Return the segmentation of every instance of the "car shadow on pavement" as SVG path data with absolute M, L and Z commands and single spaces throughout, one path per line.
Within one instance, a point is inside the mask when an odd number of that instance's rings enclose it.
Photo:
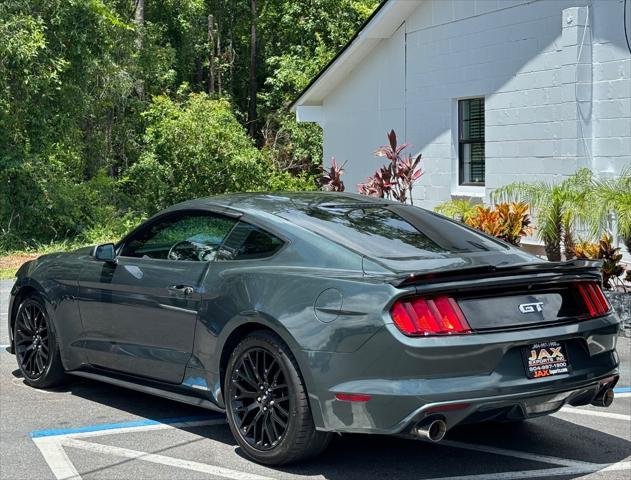
M 181 417 L 200 417 L 218 414 L 209 410 L 165 399 L 152 395 L 92 380 L 75 377 L 71 377 L 68 383 L 60 387 L 45 389 L 49 392 L 67 393 L 90 401 L 102 404 L 113 409 L 120 410 L 140 419 L 159 420 Z M 130 420 L 129 416 L 122 415 L 120 418 L 114 419 L 110 417 L 95 419 L 98 423 L 121 422 Z M 18 369 L 11 373 L 16 378 L 23 378 Z
M 628 455 L 631 442 L 589 427 L 554 417 L 544 417 L 513 424 L 489 423 L 454 427 L 445 438 L 448 442 L 435 444 L 405 438 L 374 435 L 347 434 L 335 437 L 329 448 L 317 458 L 297 464 L 279 467 L 268 467 L 282 475 L 321 475 L 327 479 L 338 480 L 364 479 L 387 476 L 393 479 L 418 479 L 419 475 L 425 478 L 560 467 L 557 465 L 520 458 L 470 450 L 451 445 L 448 441 L 487 446 L 538 455 L 551 456 L 573 461 L 609 464 L 624 460 Z M 161 421 L 165 418 L 215 416 L 219 414 L 204 409 L 183 404 L 142 393 L 86 379 L 76 379 L 64 387 L 48 390 L 54 392 L 63 392 L 128 413 L 114 420 L 110 417 L 94 419 L 96 423 L 129 421 L 129 416 Z M 247 460 L 244 453 L 236 444 L 227 425 L 178 428 L 209 440 L 236 447 L 236 454 Z M 19 378 L 19 371 L 14 371 L 13 375 Z M 200 448 L 207 448 L 201 441 Z
M 454 442 L 487 446 L 514 451 L 557 457 L 563 459 L 602 464 L 616 463 L 628 457 L 631 441 L 554 417 L 547 417 L 514 424 L 489 423 L 456 427 L 448 433 L 442 445 L 404 438 L 373 435 L 345 435 L 337 438 L 323 455 L 307 463 L 279 468 L 282 472 L 305 475 L 322 475 L 328 479 L 372 478 L 376 472 L 387 472 L 387 476 L 394 479 L 441 477 L 445 476 L 486 474 L 494 472 L 554 468 L 560 465 L 458 448 L 448 442 Z

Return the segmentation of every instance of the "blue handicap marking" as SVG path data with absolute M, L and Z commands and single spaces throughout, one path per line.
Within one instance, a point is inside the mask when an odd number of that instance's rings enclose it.
M 222 418 L 222 415 L 205 415 L 201 416 L 190 416 L 169 418 L 158 420 L 154 420 L 148 419 L 136 421 L 97 425 L 72 428 L 62 429 L 39 430 L 30 432 L 29 435 L 31 438 L 35 438 L 64 435 L 89 432 L 110 430 L 114 429 L 139 427 L 151 425 L 170 424 L 175 424 L 209 420 Z

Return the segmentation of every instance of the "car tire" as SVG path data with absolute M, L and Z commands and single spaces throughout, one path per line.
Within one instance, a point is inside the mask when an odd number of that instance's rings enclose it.
M 35 388 L 49 388 L 62 385 L 68 380 L 62 364 L 59 346 L 56 340 L 55 330 L 50 317 L 47 312 L 44 302 L 38 295 L 34 294 L 25 298 L 19 305 L 13 328 L 14 349 L 18 366 L 26 384 Z
M 296 361 L 290 350 L 278 336 L 269 331 L 256 331 L 244 338 L 232 352 L 226 371 L 224 386 L 226 397 L 226 410 L 229 426 L 239 445 L 249 457 L 257 462 L 268 465 L 282 465 L 316 456 L 326 449 L 332 437 L 332 433 L 316 431 L 309 405 L 307 392 Z

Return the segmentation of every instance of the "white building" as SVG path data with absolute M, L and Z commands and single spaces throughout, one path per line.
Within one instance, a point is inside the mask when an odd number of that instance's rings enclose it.
M 340 162 L 347 161 L 344 179 L 347 191 L 351 191 L 386 160 L 372 156 L 377 147 L 387 143 L 386 132 L 394 128 L 401 142 L 411 143 L 411 153 L 422 153 L 424 174 L 414 191 L 414 202 L 429 209 L 458 195 L 488 200 L 493 188 L 515 181 L 552 180 L 568 175 L 584 165 L 601 174 L 617 175 L 631 160 L 631 55 L 627 47 L 623 18 L 625 0 L 386 0 L 334 60 L 310 84 L 292 106 L 299 121 L 316 122 L 323 127 L 325 165 L 334 157 Z M 631 0 L 627 2 L 627 33 L 631 36 Z

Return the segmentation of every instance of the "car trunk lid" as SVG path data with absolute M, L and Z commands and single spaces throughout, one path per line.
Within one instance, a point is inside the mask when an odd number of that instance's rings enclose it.
M 538 325 L 567 323 L 595 316 L 590 310 L 588 302 L 580 288 L 587 285 L 596 294 L 596 288 L 600 289 L 599 261 L 574 260 L 569 262 L 546 262 L 499 266 L 489 265 L 480 265 L 462 269 L 447 269 L 400 276 L 391 281 L 396 287 L 408 289 L 413 286 L 416 296 L 431 298 L 438 295 L 448 295 L 456 300 L 473 332 L 486 332 L 526 328 Z

